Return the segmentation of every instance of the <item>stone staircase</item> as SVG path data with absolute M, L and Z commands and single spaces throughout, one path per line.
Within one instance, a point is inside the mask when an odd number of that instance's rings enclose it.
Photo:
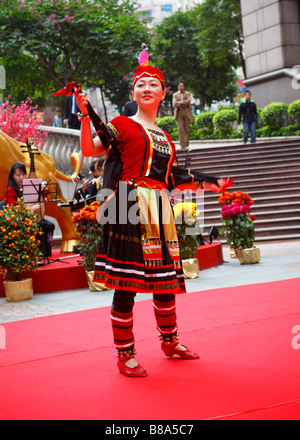
M 222 146 L 203 147 L 190 149 L 189 152 L 178 150 L 177 155 L 178 164 L 193 169 L 220 177 L 230 177 L 234 178 L 234 184 L 229 190 L 230 192 L 239 190 L 249 193 L 254 202 L 252 212 L 257 218 L 255 222 L 256 241 L 262 241 L 296 239 L 300 239 L 300 137 L 299 140 L 289 140 L 260 142 L 254 145 L 249 144 L 245 145 L 241 144 Z M 219 195 L 208 191 L 205 194 L 205 208 L 203 237 L 206 238 L 210 227 L 214 225 L 220 230 L 222 222 L 218 201 Z

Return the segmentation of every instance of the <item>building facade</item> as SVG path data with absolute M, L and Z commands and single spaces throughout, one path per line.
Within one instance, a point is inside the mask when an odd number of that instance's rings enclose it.
M 151 21 L 150 25 L 153 26 L 158 23 L 164 18 L 181 9 L 184 12 L 200 3 L 201 3 L 205 0 L 138 0 L 137 5 L 137 11 L 142 12 L 144 17 L 150 17 Z
M 295 100 L 300 98 L 300 84 L 297 77 L 300 73 L 300 0 L 241 0 L 241 4 L 246 63 L 246 69 L 247 77 L 244 83 L 251 90 L 253 98 L 260 108 L 272 102 L 284 102 L 288 104 Z

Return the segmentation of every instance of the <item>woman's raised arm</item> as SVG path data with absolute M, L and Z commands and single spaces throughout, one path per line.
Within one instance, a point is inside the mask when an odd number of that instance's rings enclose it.
M 86 107 L 88 103 L 87 96 L 83 93 L 79 93 L 76 98 L 77 104 L 82 113 L 81 126 L 80 140 L 81 150 L 84 157 L 99 156 L 97 155 L 103 156 L 106 152 L 106 151 L 99 137 L 93 138 L 90 123 L 90 119 L 88 116 L 88 112 Z

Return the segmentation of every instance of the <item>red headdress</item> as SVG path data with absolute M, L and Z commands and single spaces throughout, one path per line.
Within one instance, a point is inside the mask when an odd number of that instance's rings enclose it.
M 138 58 L 139 64 L 140 64 L 137 69 L 135 73 L 133 84 L 133 88 L 135 84 L 140 78 L 141 78 L 146 76 L 151 77 L 158 79 L 161 83 L 163 87 L 163 89 L 165 88 L 164 77 L 163 73 L 157 68 L 155 68 L 149 65 L 149 56 L 148 52 L 144 49 L 140 54 Z

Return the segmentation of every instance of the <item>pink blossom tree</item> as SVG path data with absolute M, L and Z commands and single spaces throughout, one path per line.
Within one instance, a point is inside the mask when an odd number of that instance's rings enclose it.
M 0 129 L 6 134 L 17 141 L 24 142 L 29 138 L 33 138 L 36 147 L 41 147 L 47 138 L 47 132 L 39 128 L 44 113 L 38 112 L 37 106 L 31 106 L 32 102 L 28 97 L 27 100 L 22 102 L 19 106 L 11 105 L 7 100 L 0 108 Z

